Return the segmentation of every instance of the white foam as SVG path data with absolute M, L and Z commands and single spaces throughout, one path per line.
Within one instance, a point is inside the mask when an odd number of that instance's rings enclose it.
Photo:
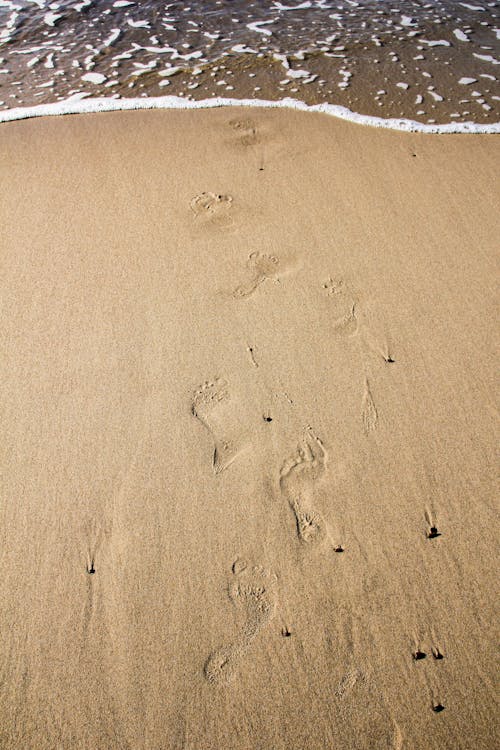
M 50 12 L 45 15 L 43 21 L 49 26 L 54 27 L 59 19 L 63 16 L 60 14 Z
M 457 82 L 462 85 L 468 85 L 477 82 L 477 78 L 463 77 Z
M 121 34 L 121 30 L 117 28 L 111 30 L 112 32 L 108 38 L 103 42 L 103 46 L 106 47 L 112 46 L 117 39 L 119 38 Z
M 308 78 L 311 74 L 309 71 L 302 69 L 295 70 L 289 69 L 287 73 L 287 76 L 291 78 L 297 79 L 302 78 Z
M 470 42 L 469 38 L 464 32 L 459 29 L 455 29 L 453 32 L 455 36 L 459 41 L 466 42 Z
M 250 54 L 256 54 L 259 52 L 258 51 L 245 45 L 246 44 L 237 44 L 231 47 L 231 51 L 241 54 L 247 53 Z
M 268 36 L 272 36 L 272 32 L 268 29 L 260 27 L 274 23 L 274 19 L 269 21 L 262 21 L 254 22 L 247 24 L 247 28 L 251 30 L 262 34 Z
M 192 59 L 198 59 L 202 58 L 203 54 L 201 50 L 196 50 L 190 53 L 182 54 L 175 50 L 172 54 L 171 57 L 172 60 L 177 59 L 182 59 L 188 61 Z
M 128 18 L 127 23 L 133 28 L 143 28 L 150 29 L 150 23 L 146 20 L 134 21 Z
M 176 67 L 174 66 L 158 72 L 158 75 L 162 77 L 166 77 L 174 75 L 180 71 L 181 69 L 180 67 Z
M 288 70 L 290 69 L 290 65 L 287 56 L 284 54 L 273 53 L 273 56 L 272 54 L 273 59 L 281 63 L 284 68 Z
M 426 124 L 408 119 L 382 118 L 353 112 L 344 106 L 323 103 L 309 106 L 302 101 L 290 98 L 273 101 L 254 99 L 214 98 L 196 101 L 174 96 L 130 98 L 94 98 L 78 101 L 68 99 L 50 104 L 45 104 L 28 107 L 21 107 L 0 111 L 0 122 L 8 122 L 42 116 L 153 109 L 199 109 L 235 106 L 242 107 L 287 108 L 301 111 L 318 112 L 362 125 L 408 132 L 437 133 L 480 133 L 487 134 L 500 133 L 500 123 L 484 124 L 469 122 L 438 124 Z
M 428 41 L 430 40 L 421 39 L 420 41 L 423 43 L 427 44 L 429 47 L 444 46 L 448 47 L 451 46 L 450 42 L 446 40 L 436 40 Z
M 144 64 L 142 63 L 134 62 L 133 64 L 136 69 L 131 71 L 131 75 L 138 76 L 150 71 L 156 67 L 159 61 L 154 60 Z
M 106 76 L 102 74 L 89 72 L 85 74 L 81 77 L 81 80 L 92 83 L 97 84 L 101 84 L 106 80 Z
M 311 8 L 312 4 L 309 0 L 305 0 L 307 1 L 295 6 L 290 6 L 284 5 L 280 2 L 274 2 L 272 6 L 278 10 L 291 11 Z
M 500 61 L 494 58 L 493 56 L 489 55 L 482 55 L 477 53 L 473 53 L 473 56 L 481 60 L 495 64 L 500 64 Z
M 11 36 L 11 32 L 16 28 L 16 21 L 20 13 L 14 10 L 11 14 L 6 24 L 4 29 L 0 33 L 0 43 L 4 44 L 3 43 L 10 40 Z

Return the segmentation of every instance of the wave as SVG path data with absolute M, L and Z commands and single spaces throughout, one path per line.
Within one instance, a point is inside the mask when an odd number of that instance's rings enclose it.
M 106 97 L 82 99 L 77 96 L 54 103 L 44 104 L 28 107 L 21 107 L 0 111 L 0 122 L 9 122 L 43 116 L 136 110 L 163 109 L 200 109 L 237 106 L 268 108 L 286 108 L 321 113 L 362 125 L 393 130 L 434 134 L 500 134 L 500 122 L 488 124 L 469 122 L 461 122 L 441 124 L 425 124 L 414 120 L 402 118 L 383 118 L 354 112 L 343 106 L 325 103 L 310 105 L 294 98 L 285 98 L 277 100 L 243 99 L 215 97 L 196 101 L 174 96 L 131 98 L 117 98 Z

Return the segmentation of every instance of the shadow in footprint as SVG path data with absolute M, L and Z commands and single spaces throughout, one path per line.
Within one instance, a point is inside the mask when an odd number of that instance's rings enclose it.
M 205 427 L 210 433 L 214 442 L 214 450 L 212 464 L 214 474 L 218 475 L 230 466 L 244 448 L 243 439 L 239 436 L 228 438 L 223 436 L 224 430 L 217 417 L 217 408 L 230 399 L 227 381 L 221 378 L 216 378 L 211 381 L 206 381 L 198 387 L 193 396 L 191 412 Z

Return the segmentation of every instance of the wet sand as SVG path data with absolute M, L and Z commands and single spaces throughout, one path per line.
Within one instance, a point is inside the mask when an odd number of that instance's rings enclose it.
M 132 112 L 45 118 L 1 125 L 1 387 L 1 672 L 0 747 L 158 750 L 493 749 L 498 728 L 494 687 L 496 655 L 494 551 L 497 528 L 493 474 L 497 431 L 495 299 L 497 217 L 495 136 L 431 136 L 375 130 L 314 113 L 234 108 L 205 111 Z

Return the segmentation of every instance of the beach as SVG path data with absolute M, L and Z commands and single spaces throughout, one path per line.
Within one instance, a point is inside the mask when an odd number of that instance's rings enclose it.
M 44 117 L 0 124 L 1 226 L 1 444 L 0 748 L 28 750 L 471 750 L 494 750 L 498 736 L 495 553 L 498 530 L 494 465 L 498 438 L 496 297 L 498 136 L 400 132 L 360 125 L 316 112 L 231 106 L 202 110 L 131 111 Z

